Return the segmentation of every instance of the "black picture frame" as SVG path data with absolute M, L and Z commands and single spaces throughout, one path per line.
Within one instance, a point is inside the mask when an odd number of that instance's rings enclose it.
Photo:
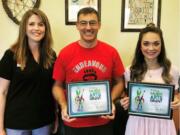
M 76 24 L 77 16 L 78 11 L 82 8 L 87 7 L 91 7 L 95 8 L 98 12 L 100 17 L 101 15 L 101 0 L 65 0 L 65 24 L 68 25 L 74 25 Z
M 68 102 L 68 113 L 69 117 L 83 117 L 90 116 L 107 115 L 112 113 L 112 106 L 110 90 L 110 86 L 109 81 L 94 81 L 90 82 L 81 82 L 69 83 L 67 84 L 67 88 L 68 98 L 67 96 Z
M 174 95 L 174 85 L 166 84 L 150 83 L 132 82 L 128 82 L 128 91 L 130 102 L 129 100 L 130 106 L 129 104 L 129 109 L 128 113 L 131 115 L 136 115 L 144 117 L 151 117 L 165 119 L 172 119 L 172 110 L 170 106 L 171 106 L 171 101 L 173 101 Z
M 151 0 L 147 1 L 133 0 L 122 0 L 121 17 L 121 32 L 138 32 L 143 28 L 149 23 L 154 23 L 156 26 L 160 27 L 161 9 L 161 0 Z

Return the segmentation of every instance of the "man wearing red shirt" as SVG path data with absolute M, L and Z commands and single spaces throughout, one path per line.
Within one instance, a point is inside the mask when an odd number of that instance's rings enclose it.
M 119 55 L 115 48 L 101 41 L 97 40 L 97 34 L 101 24 L 100 23 L 99 15 L 95 9 L 88 7 L 81 9 L 78 13 L 77 18 L 77 22 L 76 27 L 80 34 L 80 40 L 74 42 L 68 45 L 60 51 L 59 55 L 55 63 L 53 77 L 56 81 L 53 90 L 53 94 L 55 98 L 59 104 L 61 108 L 61 113 L 65 126 L 65 135 L 113 135 L 113 129 L 111 120 L 115 118 L 115 112 L 114 101 L 122 92 L 124 87 L 123 76 L 124 71 L 124 67 L 121 60 Z M 115 80 L 115 85 L 111 86 L 112 109 L 112 115 L 87 117 L 79 118 L 69 118 L 67 111 L 66 91 L 64 87 L 67 83 L 71 82 L 86 81 L 92 81 L 94 80 L 109 80 L 111 85 Z

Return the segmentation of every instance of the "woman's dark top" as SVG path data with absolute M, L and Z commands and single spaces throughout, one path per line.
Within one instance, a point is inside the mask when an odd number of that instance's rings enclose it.
M 46 69 L 35 61 L 32 55 L 29 55 L 29 57 L 27 61 L 26 66 L 24 70 L 21 70 L 20 67 L 21 65 L 17 64 L 17 63 L 14 58 L 14 54 L 11 50 L 7 50 L 2 58 L 0 62 L 0 77 L 1 77 L 5 79 L 10 80 L 10 83 L 6 100 L 5 112 L 4 117 L 4 122 L 5 128 L 20 129 L 33 129 L 41 127 L 50 124 L 54 121 L 55 105 L 54 100 L 52 94 L 52 87 L 54 80 L 53 82 L 52 75 L 53 65 L 48 69 Z M 54 52 L 54 61 L 56 57 L 55 53 Z

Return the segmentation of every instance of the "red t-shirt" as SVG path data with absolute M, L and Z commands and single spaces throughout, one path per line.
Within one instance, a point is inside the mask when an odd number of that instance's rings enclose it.
M 78 43 L 78 41 L 76 41 L 67 46 L 61 50 L 57 59 L 55 63 L 53 75 L 53 78 L 58 81 L 67 83 L 72 82 L 84 81 L 101 80 L 108 80 L 111 82 L 113 78 L 118 77 L 123 75 L 124 71 L 124 67 L 117 51 L 112 47 L 104 42 L 98 41 L 96 46 L 93 48 L 85 48 L 81 47 Z M 110 121 L 99 117 L 86 117 L 84 118 L 78 118 L 74 121 L 70 123 L 65 122 L 66 125 L 73 127 L 85 127 L 103 125 L 109 122 Z

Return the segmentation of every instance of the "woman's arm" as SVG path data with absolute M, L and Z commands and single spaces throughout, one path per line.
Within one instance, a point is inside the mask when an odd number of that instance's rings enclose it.
M 6 98 L 10 82 L 10 81 L 0 77 L 0 113 L 1 111 L 0 116 L 0 135 L 6 135 L 4 127 L 4 114 L 5 110 Z
M 179 109 L 180 107 L 180 93 L 178 93 L 178 90 L 175 90 L 174 99 L 172 103 L 171 101 L 171 108 L 175 109 Z

